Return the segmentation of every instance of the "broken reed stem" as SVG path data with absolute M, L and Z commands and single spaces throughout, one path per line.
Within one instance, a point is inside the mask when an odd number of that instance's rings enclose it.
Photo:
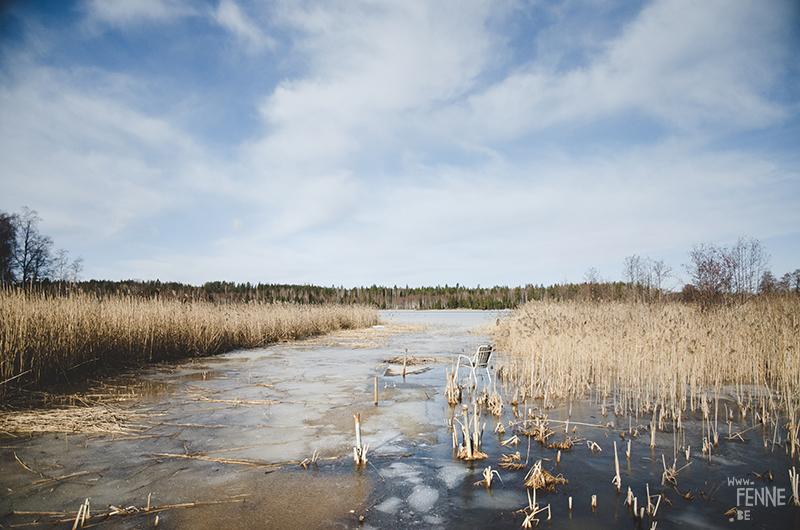
M 193 459 L 226 464 L 249 466 L 252 469 L 258 469 L 279 468 L 297 465 L 302 465 L 303 461 L 291 461 L 272 463 L 264 461 L 254 460 L 217 458 L 205 456 L 201 454 L 184 454 L 162 453 L 152 453 L 151 456 L 155 458 L 170 458 Z M 321 458 L 317 455 L 317 460 L 338 460 L 344 457 L 337 456 Z M 79 474 L 86 474 L 92 472 L 82 472 Z
M 614 442 L 615 464 L 616 474 L 612 482 L 616 486 L 618 493 L 621 489 L 621 480 L 619 462 L 617 451 L 617 444 L 615 440 Z
M 499 480 L 504 484 L 502 478 L 497 470 L 492 470 L 491 466 L 487 466 L 482 473 L 483 476 L 483 480 L 474 483 L 474 485 L 484 485 L 488 488 L 491 488 L 492 481 L 495 474 Z
M 73 525 L 72 530 L 75 530 L 79 527 L 83 527 L 86 521 L 90 516 L 90 508 L 89 499 L 87 498 L 84 503 L 80 507 L 78 513 Z
M 461 401 L 461 390 L 456 381 L 456 368 L 454 367 L 454 372 L 452 373 L 445 367 L 446 375 L 446 385 L 444 395 L 446 397 L 448 404 L 455 405 Z
M 357 466 L 367 463 L 366 455 L 368 450 L 369 444 L 362 446 L 361 433 L 360 417 L 359 413 L 354 413 L 356 440 L 356 445 L 354 448 L 354 464 Z
M 536 498 L 536 489 L 528 489 L 528 497 L 529 505 L 516 513 L 524 513 L 526 516 L 522 524 L 522 528 L 533 528 L 533 526 L 538 526 L 538 519 L 536 519 L 536 515 L 547 510 L 548 514 L 547 520 L 551 520 L 551 512 L 549 503 L 545 508 L 540 508 Z

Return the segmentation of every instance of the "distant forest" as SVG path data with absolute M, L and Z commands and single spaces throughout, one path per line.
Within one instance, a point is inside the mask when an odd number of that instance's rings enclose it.
M 552 299 L 557 300 L 613 300 L 630 299 L 631 295 L 646 300 L 652 300 L 666 296 L 659 290 L 645 288 L 639 285 L 631 286 L 624 283 L 590 283 L 543 286 L 508 287 L 504 286 L 467 288 L 458 284 L 432 287 L 387 287 L 379 286 L 346 288 L 305 285 L 239 283 L 219 281 L 206 283 L 200 287 L 173 282 L 147 281 L 106 281 L 90 280 L 70 284 L 68 289 L 75 289 L 100 296 L 131 296 L 147 298 L 178 299 L 189 301 L 208 301 L 216 303 L 277 302 L 288 302 L 302 304 L 366 304 L 385 309 L 512 309 L 530 300 Z M 55 282 L 50 288 L 58 288 Z
M 432 287 L 325 287 L 309 285 L 258 284 L 217 281 L 195 286 L 171 282 L 129 280 L 125 281 L 79 280 L 84 265 L 81 256 L 71 261 L 65 249 L 53 252 L 51 238 L 38 232 L 39 216 L 35 210 L 23 208 L 21 213 L 0 213 L 0 287 L 3 291 L 11 288 L 37 290 L 49 294 L 67 294 L 77 290 L 100 297 L 121 296 L 190 301 L 206 301 L 219 304 L 248 302 L 314 304 L 353 304 L 372 305 L 382 309 L 512 309 L 533 300 L 624 301 L 659 302 L 674 299 L 706 305 L 742 302 L 753 296 L 800 295 L 800 268 L 776 278 L 768 268 L 769 256 L 759 240 L 742 236 L 732 246 L 718 246 L 708 242 L 694 245 L 689 255 L 690 262 L 683 266 L 690 279 L 680 293 L 666 292 L 665 286 L 670 278 L 676 278 L 671 266 L 660 260 L 634 254 L 624 259 L 622 282 L 603 281 L 594 267 L 587 270 L 582 283 L 545 286 L 531 284 L 521 287 L 468 288 L 458 284 Z

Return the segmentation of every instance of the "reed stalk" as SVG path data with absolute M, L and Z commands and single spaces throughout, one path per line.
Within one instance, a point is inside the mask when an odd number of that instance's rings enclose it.
M 495 349 L 502 354 L 497 366 L 510 396 L 520 394 L 542 399 L 544 403 L 593 396 L 602 412 L 652 414 L 651 447 L 656 445 L 655 432 L 672 420 L 680 431 L 684 411 L 701 409 L 703 413 L 706 437 L 704 451 L 708 455 L 719 440 L 719 395 L 734 395 L 743 419 L 751 408 L 765 425 L 780 415 L 787 418 L 767 434 L 774 447 L 779 445 L 784 430 L 789 452 L 800 450 L 800 421 L 796 396 L 800 393 L 800 296 L 767 298 L 759 297 L 738 305 L 705 309 L 684 303 L 582 302 L 535 301 L 525 304 L 510 318 L 502 320 L 494 332 Z
M 213 355 L 237 349 L 259 347 L 277 342 L 299 339 L 342 329 L 367 327 L 378 323 L 377 311 L 363 306 L 307 306 L 291 304 L 248 303 L 221 305 L 205 302 L 184 303 L 178 300 L 169 301 L 120 296 L 101 299 L 81 292 L 56 297 L 14 289 L 0 289 L 0 396 L 21 388 L 32 389 L 59 382 L 72 382 L 97 370 L 186 357 Z
M 360 413 L 354 413 L 354 419 L 356 440 L 356 444 L 353 449 L 354 455 L 354 466 L 366 465 L 367 461 L 367 457 L 366 457 L 369 447 L 369 443 L 365 446 L 362 445 L 360 417 Z

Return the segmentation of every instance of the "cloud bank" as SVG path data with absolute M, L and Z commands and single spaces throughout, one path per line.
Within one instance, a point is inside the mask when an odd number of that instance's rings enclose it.
M 56 243 L 84 256 L 88 277 L 172 279 L 196 284 L 211 280 L 358 285 L 379 284 L 519 284 L 576 281 L 593 265 L 607 278 L 618 279 L 625 256 L 647 253 L 677 263 L 694 242 L 726 243 L 745 233 L 771 243 L 776 273 L 798 267 L 800 175 L 795 139 L 798 131 L 798 7 L 790 1 L 750 2 L 659 0 L 634 6 L 624 3 L 470 1 L 466 2 L 249 2 L 229 0 L 204 4 L 162 1 L 75 2 L 57 14 L 18 5 L 4 14 L 10 35 L 3 39 L 0 84 L 0 181 L 3 191 L 0 209 L 14 211 L 25 205 L 38 210 Z

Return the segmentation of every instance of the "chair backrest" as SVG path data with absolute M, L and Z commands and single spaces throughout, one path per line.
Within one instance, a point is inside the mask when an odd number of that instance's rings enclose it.
M 493 349 L 493 345 L 483 345 L 478 348 L 476 355 L 475 367 L 478 368 L 478 367 L 482 368 L 487 366 Z

